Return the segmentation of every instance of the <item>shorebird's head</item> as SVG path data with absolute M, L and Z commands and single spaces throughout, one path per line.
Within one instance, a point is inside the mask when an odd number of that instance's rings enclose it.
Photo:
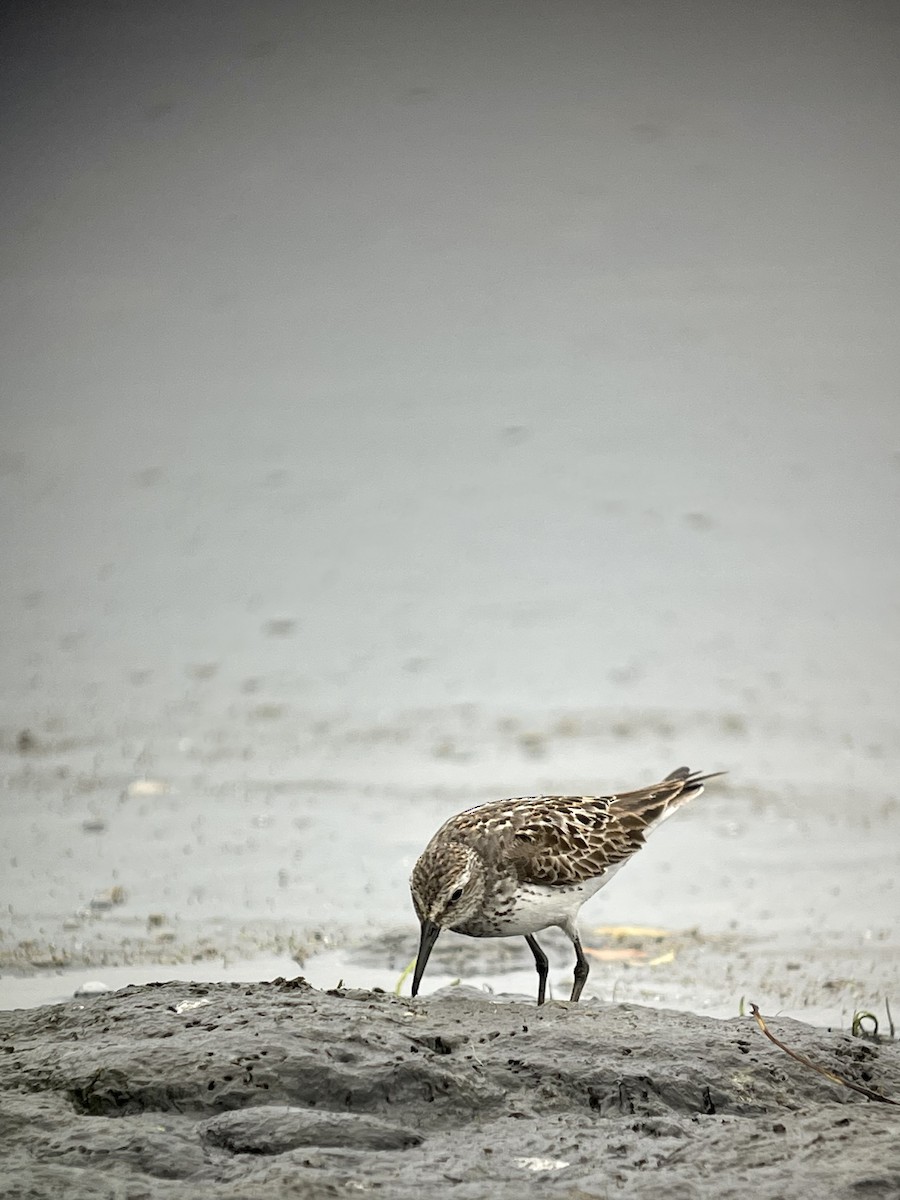
M 453 929 L 463 924 L 481 908 L 485 890 L 485 870 L 483 860 L 472 847 L 454 841 L 442 841 L 427 848 L 416 863 L 410 882 L 413 903 L 421 926 L 420 943 L 412 985 L 412 995 L 416 996 L 429 955 L 443 927 Z

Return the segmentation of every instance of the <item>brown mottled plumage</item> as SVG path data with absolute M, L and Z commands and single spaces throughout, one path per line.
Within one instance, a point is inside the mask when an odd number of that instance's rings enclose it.
M 570 936 L 576 952 L 575 979 L 570 1000 L 578 1001 L 589 971 L 575 923 L 579 909 L 643 845 L 648 832 L 683 803 L 702 793 L 704 781 L 715 777 L 681 767 L 654 786 L 611 796 L 538 796 L 504 800 L 469 809 L 449 819 L 436 833 L 415 865 L 411 879 L 412 898 L 421 926 L 420 946 L 411 993 L 416 996 L 428 957 L 442 927 L 475 937 L 524 935 L 533 953 L 539 978 L 538 1004 L 544 1003 L 548 961 L 532 934 L 556 924 Z

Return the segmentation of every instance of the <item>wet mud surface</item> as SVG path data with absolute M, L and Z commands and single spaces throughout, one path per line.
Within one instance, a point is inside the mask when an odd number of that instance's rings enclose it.
M 518 1197 L 538 1181 L 542 1190 L 561 1197 L 741 1195 L 894 1198 L 900 1190 L 897 1108 L 867 1100 L 794 1062 L 763 1038 L 752 1018 L 714 1019 L 629 1005 L 493 1002 L 462 987 L 415 1003 L 376 991 L 315 991 L 302 979 L 254 984 L 164 984 L 0 1016 L 0 1149 L 6 1164 L 4 1196 L 175 1197 L 342 1196 L 365 1190 L 398 1197 L 419 1197 L 424 1188 L 457 1197 Z M 773 1017 L 771 1025 L 791 1046 L 852 1081 L 893 1096 L 900 1094 L 900 1049 Z

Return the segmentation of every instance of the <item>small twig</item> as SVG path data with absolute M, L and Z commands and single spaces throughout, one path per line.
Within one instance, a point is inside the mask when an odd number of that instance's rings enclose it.
M 791 1058 L 833 1082 L 851 1089 L 874 1101 L 895 1105 L 900 1105 L 900 1101 L 891 1098 L 860 1085 L 853 1083 L 816 1063 L 786 1045 L 770 1032 L 756 1004 L 750 1004 L 750 1010 L 763 1034 Z
M 889 998 L 885 996 L 885 1007 L 887 1016 L 890 1035 L 892 1041 L 895 1037 L 895 1027 L 890 1006 Z

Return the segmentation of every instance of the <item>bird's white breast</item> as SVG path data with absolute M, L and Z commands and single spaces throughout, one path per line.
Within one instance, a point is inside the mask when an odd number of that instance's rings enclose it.
M 517 891 L 510 912 L 499 919 L 495 936 L 525 935 L 552 926 L 573 927 L 581 906 L 603 886 L 607 883 L 615 872 L 615 867 L 607 871 L 602 877 L 567 886 L 550 886 L 538 884 L 521 884 Z

